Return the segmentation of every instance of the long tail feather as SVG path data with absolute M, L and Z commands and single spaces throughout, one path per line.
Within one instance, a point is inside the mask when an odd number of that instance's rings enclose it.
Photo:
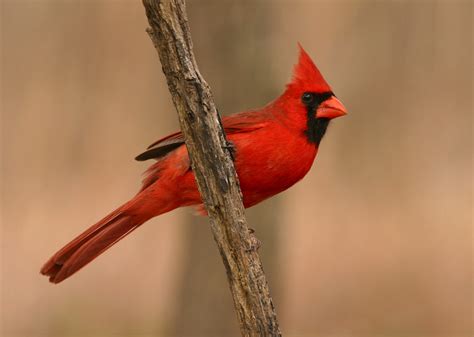
M 148 217 L 140 217 L 136 215 L 130 215 L 130 213 L 124 210 L 126 205 L 113 212 L 78 236 L 55 254 L 47 261 L 41 269 L 41 273 L 49 277 L 50 282 L 54 283 L 58 283 L 72 275 L 113 245 L 146 221 Z

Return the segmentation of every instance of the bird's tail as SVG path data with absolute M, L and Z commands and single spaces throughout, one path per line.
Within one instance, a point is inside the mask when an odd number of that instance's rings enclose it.
M 51 283 L 58 283 L 71 276 L 98 256 L 156 214 L 143 214 L 143 212 L 132 212 L 133 206 L 136 200 L 132 199 L 131 201 L 125 204 L 92 226 L 74 239 L 52 256 L 44 265 L 41 269 L 41 274 L 48 276 Z

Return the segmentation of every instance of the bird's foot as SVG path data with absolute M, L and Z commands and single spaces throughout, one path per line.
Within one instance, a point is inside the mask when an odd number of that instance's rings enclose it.
M 250 236 L 250 247 L 246 249 L 247 252 L 258 251 L 258 250 L 261 246 L 261 241 L 257 238 L 255 234 L 255 230 L 251 228 L 248 229 Z

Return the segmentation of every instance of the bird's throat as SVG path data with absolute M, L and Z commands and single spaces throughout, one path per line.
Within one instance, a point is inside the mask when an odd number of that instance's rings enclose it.
M 318 118 L 316 113 L 319 106 L 324 102 L 334 95 L 332 92 L 324 92 L 322 93 L 313 93 L 313 99 L 309 102 L 302 102 L 306 105 L 307 119 L 307 129 L 305 130 L 305 134 L 309 142 L 319 146 L 320 143 L 325 134 L 330 121 L 330 118 Z
M 330 121 L 328 118 L 316 118 L 314 111 L 308 114 L 307 129 L 305 133 L 309 141 L 310 142 L 319 145 L 326 132 L 328 126 Z

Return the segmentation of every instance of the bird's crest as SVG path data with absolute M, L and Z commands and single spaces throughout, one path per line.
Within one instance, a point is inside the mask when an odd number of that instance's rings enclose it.
M 320 72 L 310 57 L 298 42 L 299 52 L 299 58 L 298 62 L 294 68 L 292 81 L 287 85 L 288 90 L 298 92 L 302 90 L 320 93 L 327 92 L 331 92 L 332 90 L 325 80 Z

